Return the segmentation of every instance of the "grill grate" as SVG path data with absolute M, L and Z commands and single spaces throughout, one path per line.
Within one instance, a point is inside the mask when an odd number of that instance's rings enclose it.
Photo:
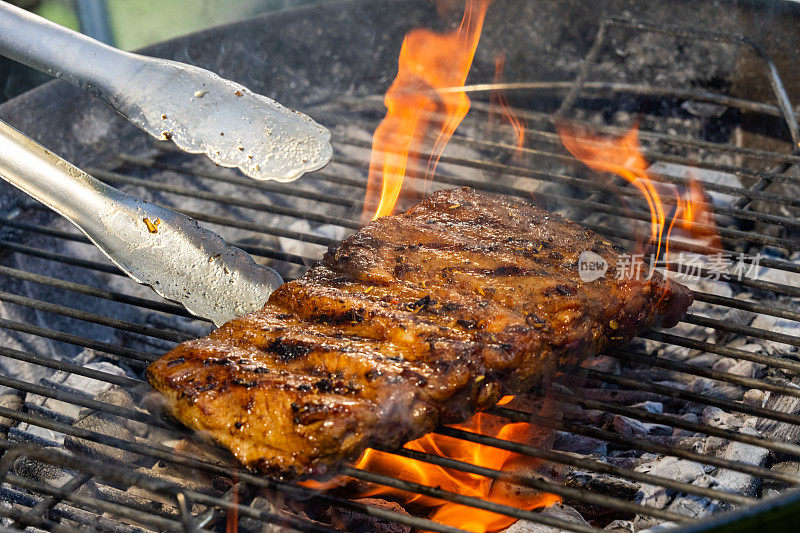
M 20 430 L 1 439 L 0 494 L 0 514 L 18 525 L 58 531 L 89 527 L 110 531 L 191 531 L 223 529 L 229 515 L 305 531 L 334 531 L 330 527 L 281 511 L 271 512 L 249 505 L 263 490 L 296 501 L 311 500 L 427 531 L 454 532 L 455 528 L 367 503 L 236 470 L 225 458 L 198 458 L 159 441 L 121 438 L 81 427 L 74 418 L 28 402 L 23 409 L 0 406 L 0 417 L 126 452 L 143 463 L 164 462 L 194 474 L 170 480 L 120 462 L 114 464 L 62 453 L 42 433 Z M 224 169 L 204 167 L 196 160 L 160 144 L 147 154 L 120 154 L 118 167 L 86 169 L 101 180 L 161 203 L 179 207 L 206 203 L 214 209 L 183 209 L 260 260 L 269 262 L 290 279 L 300 274 L 329 246 L 359 227 L 371 143 L 357 132 L 373 131 L 382 105 L 378 98 L 345 99 L 310 112 L 335 128 L 336 161 L 327 169 L 289 185 L 250 181 Z M 2 217 L 0 226 L 31 237 L 33 244 L 4 239 L 0 244 L 5 253 L 34 258 L 46 267 L 38 272 L 0 265 L 0 276 L 54 290 L 55 302 L 22 291 L 0 291 L 0 301 L 103 329 L 72 328 L 68 331 L 0 317 L 0 329 L 90 350 L 131 370 L 130 375 L 119 375 L 51 355 L 0 345 L 2 357 L 118 386 L 142 400 L 150 389 L 140 376 L 143 368 L 173 344 L 197 335 L 208 323 L 190 316 L 179 306 L 142 295 L 77 232 L 57 224 L 43 225 Z M 419 172 L 410 172 L 412 187 L 471 186 L 479 189 L 527 197 L 564 211 L 600 233 L 621 241 L 634 242 L 637 234 L 619 221 L 649 221 L 649 213 L 636 205 L 634 193 L 622 194 L 635 207 L 621 207 L 608 199 L 608 188 L 592 180 L 561 147 L 554 129 L 556 114 L 521 107 L 513 110 L 528 122 L 525 132 L 533 146 L 521 150 L 532 166 L 509 163 L 516 146 L 474 135 L 489 120 L 490 104 L 479 99 L 490 87 L 475 86 L 473 112 L 454 138 L 432 182 L 424 185 Z M 772 256 L 761 259 L 760 266 L 785 276 L 786 281 L 731 279 L 729 283 L 785 299 L 800 297 L 800 285 L 789 276 L 800 273 L 800 264 L 787 259 L 800 248 L 791 208 L 800 206 L 800 198 L 768 190 L 769 184 L 800 183 L 788 170 L 800 156 L 706 141 L 660 131 L 658 122 L 640 132 L 649 160 L 730 173 L 752 186 L 745 188 L 708 184 L 708 190 L 741 198 L 730 207 L 712 206 L 726 250 L 780 249 L 786 258 Z M 781 438 L 746 433 L 630 406 L 601 394 L 610 390 L 716 407 L 771 422 L 800 426 L 799 412 L 735 401 L 671 384 L 646 382 L 595 368 L 566 368 L 556 382 L 584 379 L 586 395 L 567 394 L 557 387 L 539 394 L 559 403 L 760 447 L 785 456 L 800 458 L 800 445 Z M 665 371 L 800 399 L 800 387 L 768 378 L 747 377 L 663 357 L 660 348 L 676 347 L 762 364 L 794 374 L 800 373 L 800 362 L 780 355 L 758 353 L 673 332 L 655 331 L 642 336 L 660 352 L 654 355 L 633 346 L 606 354 L 629 367 Z M 625 449 L 675 457 L 792 486 L 800 481 L 795 475 L 686 448 L 665 440 L 626 436 L 607 429 L 498 406 L 489 412 L 509 421 L 524 422 L 601 441 Z M 435 433 L 525 455 L 568 468 L 644 483 L 736 506 L 754 505 L 756 498 L 677 480 L 596 459 L 441 426 Z M 615 494 L 482 467 L 413 450 L 390 450 L 395 455 L 560 495 L 567 501 L 596 506 L 625 516 L 640 515 L 667 522 L 690 523 L 692 518 L 667 509 L 645 506 Z M 503 88 L 517 96 L 568 90 L 561 113 L 577 101 L 580 92 L 700 101 L 787 119 L 792 136 L 798 124 L 776 77 L 779 107 L 703 92 L 584 81 L 588 70 L 575 83 L 509 84 Z M 35 381 L 0 375 L 0 386 L 143 424 L 169 439 L 184 439 L 189 433 L 134 407 L 124 407 L 90 397 L 81 390 L 46 379 Z M 593 532 L 601 529 L 347 466 L 340 472 L 357 480 L 399 489 L 572 531 Z M 732 335 L 800 347 L 800 337 L 691 313 L 683 323 Z M 721 309 L 730 308 L 798 322 L 800 313 L 788 306 L 738 300 L 734 297 L 696 291 L 695 299 Z M 135 321 L 70 305 L 71 293 L 138 309 L 147 320 Z M 21 459 L 51 464 L 68 473 L 62 485 L 25 478 L 15 470 Z M 218 486 L 214 495 L 191 488 L 194 475 L 209 475 Z M 724 160 L 754 158 L 777 167 L 767 171 L 713 159 L 721 154 Z M 665 184 L 684 185 L 686 179 L 662 173 L 654 177 Z M 99 286 L 84 282 L 86 270 L 113 284 Z M 756 226 L 754 230 L 734 229 L 723 224 L 730 219 Z M 782 206 L 783 210 L 763 212 L 753 202 Z M 693 245 L 675 244 L 676 250 L 709 251 Z M 135 498 L 119 488 L 134 486 L 143 491 Z M 604 26 L 592 54 L 599 50 L 609 26 Z M 605 125 L 600 130 L 620 134 L 620 127 Z

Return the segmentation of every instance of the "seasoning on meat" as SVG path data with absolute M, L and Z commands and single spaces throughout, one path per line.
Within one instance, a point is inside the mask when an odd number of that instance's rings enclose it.
M 177 419 L 224 445 L 247 467 L 285 477 L 321 473 L 342 461 L 356 458 L 367 446 L 397 447 L 434 429 L 437 424 L 458 422 L 493 405 L 504 395 L 527 391 L 560 364 L 574 364 L 613 345 L 620 345 L 655 324 L 674 326 L 693 299 L 688 289 L 655 273 L 649 280 L 616 276 L 616 260 L 621 251 L 589 230 L 519 200 L 460 188 L 436 193 L 404 214 L 384 217 L 369 224 L 326 254 L 322 262 L 301 278 L 278 288 L 262 310 L 230 321 L 207 337 L 182 343 L 148 368 L 148 381 L 167 397 L 167 405 Z M 606 274 L 593 282 L 582 282 L 578 270 L 578 256 L 587 249 L 609 262 Z

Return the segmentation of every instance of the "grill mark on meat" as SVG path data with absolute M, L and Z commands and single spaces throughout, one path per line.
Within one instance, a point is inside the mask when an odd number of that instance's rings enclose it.
M 281 336 L 271 342 L 268 348 L 271 352 L 276 354 L 281 362 L 288 362 L 301 357 L 304 357 L 310 353 L 311 349 L 308 347 L 298 343 L 286 342 Z
M 301 278 L 277 289 L 261 311 L 233 320 L 205 338 L 183 343 L 148 368 L 147 379 L 168 398 L 173 414 L 191 428 L 202 431 L 232 451 L 247 467 L 287 477 L 304 475 L 355 457 L 370 444 L 390 449 L 430 431 L 439 423 L 461 422 L 476 411 L 493 406 L 502 395 L 526 391 L 559 364 L 574 364 L 606 347 L 623 343 L 661 317 L 665 326 L 673 325 L 692 300 L 687 289 L 656 274 L 650 281 L 615 280 L 616 258 L 622 249 L 587 230 L 518 200 L 461 189 L 438 192 L 406 213 L 374 221 L 324 255 L 323 261 Z M 576 264 L 581 250 L 592 250 L 610 263 L 605 277 L 590 283 L 580 281 Z

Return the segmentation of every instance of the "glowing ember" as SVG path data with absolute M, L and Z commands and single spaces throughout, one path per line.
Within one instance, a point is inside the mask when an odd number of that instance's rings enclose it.
M 560 123 L 558 130 L 562 143 L 573 156 L 594 170 L 617 174 L 633 185 L 642 195 L 649 206 L 651 235 L 650 240 L 655 258 L 661 257 L 662 245 L 668 253 L 669 240 L 674 229 L 679 228 L 686 231 L 688 237 L 699 240 L 709 249 L 721 249 L 721 242 L 703 188 L 694 178 L 683 188 L 656 183 L 647 172 L 649 166 L 641 150 L 636 126 L 623 136 L 618 138 L 597 136 L 578 129 L 566 123 Z M 671 219 L 667 225 L 668 208 L 662 198 L 666 195 L 673 196 L 675 208 Z
M 399 197 L 409 161 L 415 166 L 420 163 L 409 152 L 432 154 L 425 165 L 426 178 L 434 173 L 444 148 L 470 108 L 470 100 L 464 92 L 435 92 L 439 89 L 464 86 L 478 44 L 486 12 L 492 0 L 468 0 L 460 26 L 453 32 L 440 34 L 424 29 L 415 29 L 407 34 L 400 50 L 397 76 L 385 95 L 387 114 L 374 133 L 365 207 L 379 204 L 372 219 L 391 214 Z M 432 135 L 435 140 L 432 146 L 423 146 Z

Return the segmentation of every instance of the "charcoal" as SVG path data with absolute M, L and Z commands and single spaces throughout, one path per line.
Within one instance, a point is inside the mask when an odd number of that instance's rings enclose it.
M 686 361 L 688 365 L 699 368 L 712 368 L 717 362 L 721 360 L 720 356 L 716 354 L 705 352 L 703 352 Z
M 760 484 L 760 479 L 751 475 L 727 469 L 720 469 L 715 476 L 720 489 L 747 496 L 755 496 Z M 764 465 L 769 454 L 769 450 L 740 442 L 731 442 L 718 452 L 718 456 L 724 459 L 742 462 L 759 466 Z M 740 431 L 744 433 L 759 436 L 757 431 L 744 427 Z
M 715 427 L 728 430 L 737 430 L 744 425 L 744 421 L 742 417 L 729 413 L 717 407 L 710 406 L 703 409 L 702 420 L 705 424 Z
M 677 418 L 693 423 L 698 423 L 701 421 L 701 417 L 694 413 L 689 412 L 678 416 Z M 684 429 L 678 428 L 673 428 L 673 436 L 678 437 L 689 437 L 695 435 L 696 433 L 692 431 Z
M 735 363 L 727 372 L 733 375 L 751 378 L 759 378 L 763 376 L 765 365 L 752 362 L 752 361 L 742 360 Z
M 628 405 L 649 401 L 659 401 L 663 400 L 663 396 L 647 391 L 626 390 L 606 389 L 590 389 L 588 388 L 578 391 L 581 397 L 588 399 L 612 402 Z
M 717 511 L 721 507 L 718 503 L 710 499 L 696 495 L 682 493 L 675 498 L 668 508 L 669 511 L 686 516 L 699 519 L 707 516 Z M 712 487 L 716 485 L 716 480 L 711 476 L 704 474 L 693 481 L 692 484 L 704 487 Z
M 242 515 L 239 516 L 238 531 L 265 533 L 279 533 L 286 530 L 283 526 L 277 523 L 273 523 Z M 257 511 L 273 514 L 279 514 L 280 510 L 268 499 L 261 496 L 256 496 L 250 504 L 251 508 Z
M 757 423 L 755 429 L 766 438 L 796 443 L 800 443 L 800 426 L 767 418 L 761 418 Z M 780 412 L 794 414 L 800 413 L 800 398 L 793 396 L 766 393 L 763 402 L 764 407 L 768 409 Z M 796 384 L 789 382 L 783 383 L 790 387 L 800 389 Z
M 712 369 L 718 372 L 728 372 L 730 368 L 731 368 L 736 364 L 736 360 L 732 358 L 727 357 L 723 357 L 718 360 L 712 367 Z
M 36 430 L 38 426 L 30 426 L 27 424 L 21 424 L 16 427 L 9 428 L 8 433 L 8 439 L 13 442 L 28 443 L 41 447 L 59 448 L 62 443 L 58 441 L 58 434 L 49 430 L 45 430 L 40 427 L 41 431 L 34 433 L 27 430 Z
M 688 390 L 699 394 L 703 394 L 714 398 L 725 399 L 735 401 L 741 400 L 745 392 L 744 388 L 736 385 L 720 382 L 707 378 L 698 378 L 693 380 Z
M 60 487 L 72 479 L 77 474 L 73 471 L 47 462 L 45 462 L 25 456 L 21 456 L 15 460 L 13 468 L 15 473 L 19 476 L 50 485 Z M 60 448 L 52 448 L 49 450 L 59 453 L 65 453 Z
M 540 514 L 553 518 L 572 523 L 584 525 L 588 525 L 588 523 L 576 509 L 568 505 L 556 504 L 542 509 Z M 504 530 L 504 533 L 560 533 L 560 529 L 527 520 L 519 520 Z
M 763 481 L 762 488 L 762 497 L 775 496 L 780 494 L 789 487 L 788 483 L 782 481 L 767 479 Z M 770 469 L 771 471 L 800 477 L 800 462 L 796 461 L 787 461 L 774 464 Z
M 658 520 L 651 517 L 645 517 L 637 516 L 634 520 L 634 526 L 639 533 L 661 533 L 669 531 L 679 527 L 679 525 L 673 522 L 665 522 L 659 523 Z
M 0 396 L 0 407 L 15 411 L 21 411 L 24 405 L 26 395 L 24 392 L 15 390 L 4 393 Z M 4 417 L 0 417 L 0 435 L 4 438 L 8 436 L 8 430 L 12 427 L 16 426 L 17 422 L 14 420 Z
M 605 530 L 614 532 L 625 533 L 632 533 L 635 531 L 633 522 L 628 520 L 614 520 L 605 526 Z
M 637 467 L 636 471 L 687 483 L 690 483 L 705 473 L 703 466 L 698 463 L 673 457 L 663 457 Z M 674 490 L 647 484 L 642 484 L 635 496 L 636 501 L 652 507 L 663 508 L 667 506 L 674 495 Z
M 369 533 L 410 533 L 412 530 L 410 526 L 394 522 L 386 521 L 380 518 L 367 515 L 345 508 L 331 506 L 320 518 L 325 520 L 342 530 L 347 531 Z M 356 501 L 371 506 L 399 513 L 405 515 L 409 514 L 399 503 L 373 498 L 364 498 Z
M 166 506 L 160 501 L 154 501 L 146 491 L 136 491 L 136 487 L 132 487 L 127 490 L 122 490 L 112 486 L 91 481 L 77 491 L 80 493 L 99 498 L 145 512 L 149 513 L 158 512 L 176 515 L 180 513 L 174 507 Z
M 659 414 L 663 414 L 664 406 L 662 402 L 649 401 L 639 403 L 635 404 L 631 407 L 642 409 L 650 413 Z
M 110 383 L 90 378 L 76 374 L 69 374 L 59 383 L 64 387 L 90 398 L 95 398 L 100 394 L 109 390 L 114 386 Z M 48 408 L 54 411 L 70 417 L 77 418 L 81 410 L 80 406 L 70 403 L 48 398 L 43 405 Z M 103 361 L 91 362 L 84 365 L 87 368 L 104 372 L 119 376 L 123 376 L 126 374 L 124 370 L 113 364 Z M 87 352 L 84 356 L 88 357 L 92 352 Z
M 75 422 L 74 427 L 88 430 L 128 442 L 135 442 L 135 437 L 126 426 L 126 420 L 120 417 L 103 412 L 84 408 L 80 412 Z M 132 452 L 113 446 L 106 445 L 68 435 L 65 439 L 64 444 L 67 449 L 77 454 L 99 459 L 128 464 L 135 463 L 138 456 Z M 95 400 L 126 408 L 133 408 L 133 403 L 131 396 L 125 391 L 118 388 L 113 388 L 100 393 Z
M 762 407 L 766 402 L 768 397 L 765 392 L 757 389 L 751 389 L 746 391 L 743 397 L 743 402 L 747 405 Z
M 141 467 L 137 469 L 137 472 L 165 481 L 177 484 L 187 489 L 207 494 L 218 496 L 221 493 L 215 487 L 214 481 L 213 477 L 197 470 L 186 476 L 188 468 L 181 468 L 176 465 L 162 461 L 160 461 L 151 467 Z
M 556 431 L 553 446 L 554 449 L 586 455 L 605 455 L 608 451 L 608 444 L 604 441 L 589 437 L 566 432 Z
M 796 337 L 800 336 L 800 323 L 790 320 L 778 317 L 767 315 L 758 315 L 751 324 L 752 327 L 766 330 L 770 332 L 790 335 Z M 798 347 L 774 341 L 763 339 L 757 339 L 757 342 L 763 346 L 766 352 L 770 355 L 782 356 L 789 353 L 798 351 Z
M 601 493 L 612 495 L 624 499 L 633 499 L 639 487 L 636 483 L 615 476 L 593 472 L 575 470 L 566 475 L 565 484 L 569 486 L 585 490 L 590 490 Z
M 615 430 L 622 435 L 631 436 L 658 435 L 663 436 L 672 435 L 673 431 L 671 427 L 665 425 L 643 422 L 635 419 L 620 415 L 616 415 L 613 420 L 612 424 Z
M 592 357 L 584 361 L 581 365 L 581 367 L 608 373 L 614 373 L 618 370 L 619 363 L 618 359 L 608 356 L 601 356 Z

